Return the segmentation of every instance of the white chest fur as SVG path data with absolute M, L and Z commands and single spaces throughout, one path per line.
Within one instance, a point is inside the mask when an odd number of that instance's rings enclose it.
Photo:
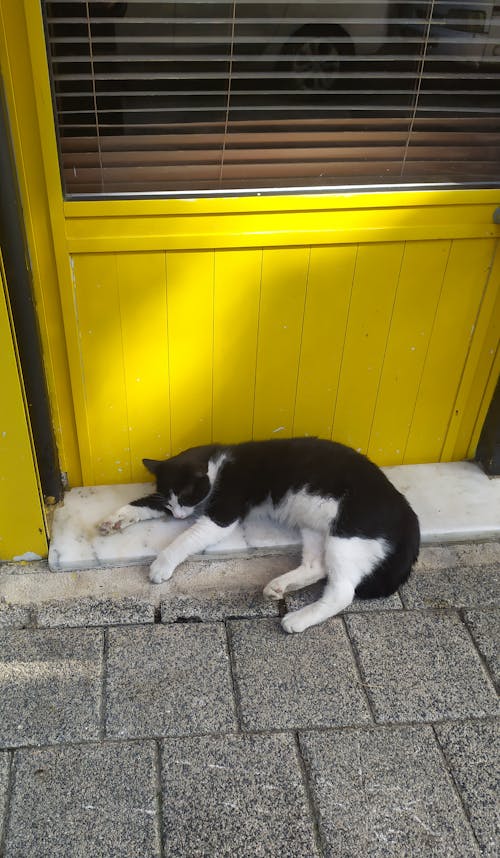
M 289 491 L 277 505 L 273 505 L 270 499 L 260 506 L 255 512 L 263 516 L 267 516 L 284 525 L 295 528 L 306 528 L 325 533 L 329 530 L 331 524 L 338 514 L 339 502 L 331 498 L 324 498 L 310 493 L 303 489 L 298 492 Z

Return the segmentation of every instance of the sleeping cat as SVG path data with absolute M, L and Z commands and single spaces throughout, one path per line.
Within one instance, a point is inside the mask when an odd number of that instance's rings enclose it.
M 348 606 L 355 595 L 367 599 L 391 595 L 408 577 L 419 552 L 420 535 L 418 518 L 408 503 L 375 464 L 349 447 L 333 442 L 309 437 L 246 442 L 234 445 L 215 444 L 192 448 L 164 461 L 142 460 L 156 479 L 157 492 L 128 504 L 100 525 L 101 534 L 120 530 L 136 522 L 169 514 L 177 518 L 195 517 L 192 525 L 161 552 L 151 566 L 149 579 L 156 584 L 169 579 L 177 566 L 189 556 L 215 544 L 234 530 L 255 509 L 283 524 L 300 529 L 303 543 L 301 566 L 270 581 L 263 594 L 280 600 L 285 594 L 326 578 L 324 591 L 319 601 L 283 616 L 282 625 L 286 632 L 300 632 L 333 616 Z

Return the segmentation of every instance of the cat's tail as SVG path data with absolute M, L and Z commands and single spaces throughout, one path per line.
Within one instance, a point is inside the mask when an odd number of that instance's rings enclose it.
M 420 545 L 420 529 L 418 517 L 408 504 L 408 514 L 401 531 L 388 554 L 370 574 L 360 582 L 355 591 L 355 595 L 362 599 L 368 599 L 386 597 L 392 595 L 408 579 L 413 565 L 418 557 Z

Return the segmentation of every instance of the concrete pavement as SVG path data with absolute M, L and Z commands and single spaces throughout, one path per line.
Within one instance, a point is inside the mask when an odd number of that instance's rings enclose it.
M 264 601 L 256 588 L 293 565 L 293 557 L 185 564 L 171 582 L 156 588 L 146 583 L 145 568 L 51 574 L 44 564 L 0 567 L 0 854 L 5 858 L 153 858 L 348 858 L 394 856 L 498 856 L 498 798 L 500 735 L 497 689 L 500 676 L 500 546 L 496 543 L 424 548 L 416 571 L 399 593 L 387 600 L 356 603 L 341 616 L 295 637 L 283 634 L 278 620 L 286 605 Z M 314 588 L 286 599 L 292 608 L 314 597 Z

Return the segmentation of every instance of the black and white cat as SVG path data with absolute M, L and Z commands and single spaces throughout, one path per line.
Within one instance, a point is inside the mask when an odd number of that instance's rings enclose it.
M 226 445 L 214 444 L 192 448 L 164 461 L 144 460 L 144 464 L 156 477 L 157 492 L 126 505 L 98 526 L 102 534 L 120 530 L 136 522 L 169 514 L 177 518 L 195 517 L 193 524 L 160 553 L 150 568 L 150 580 L 156 584 L 169 579 L 177 566 L 189 556 L 215 544 L 234 530 L 250 513 L 256 510 L 283 524 L 300 529 L 303 543 L 301 566 L 270 581 L 263 592 L 269 597 L 280 600 L 285 594 L 326 578 L 325 589 L 319 601 L 283 616 L 282 625 L 286 632 L 300 632 L 333 616 L 348 606 L 355 595 L 367 599 L 391 595 L 407 578 L 419 552 L 420 535 L 418 518 L 403 495 L 399 493 L 379 468 L 364 456 L 341 444 L 315 438 L 294 438 Z

